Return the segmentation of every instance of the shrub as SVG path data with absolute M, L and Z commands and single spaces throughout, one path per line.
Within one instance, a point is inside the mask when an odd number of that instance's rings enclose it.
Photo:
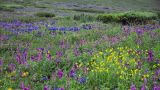
M 36 16 L 41 17 L 55 17 L 55 14 L 47 12 L 39 12 L 35 14 Z
M 99 15 L 97 16 L 97 20 L 99 20 L 105 23 L 112 22 L 130 22 L 128 23 L 141 22 L 139 23 L 145 22 L 149 20 L 152 20 L 157 18 L 157 14 L 156 13 L 148 12 L 139 12 L 133 11 L 135 12 L 130 11 L 129 12 L 119 13 L 112 13 Z

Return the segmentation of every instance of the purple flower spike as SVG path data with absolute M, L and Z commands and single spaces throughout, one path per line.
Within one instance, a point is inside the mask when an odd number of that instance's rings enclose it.
M 11 63 L 8 65 L 9 69 L 10 73 L 11 72 L 15 70 L 16 69 L 16 65 L 12 63 Z
M 44 88 L 44 90 L 49 90 L 48 86 L 45 85 Z
M 136 32 L 138 36 L 143 35 L 144 32 L 143 29 L 138 28 L 136 31 Z
M 63 72 L 60 68 L 58 71 L 58 78 L 61 79 L 63 75 Z
M 75 71 L 76 70 L 72 69 L 70 71 L 70 77 L 74 78 L 76 75 Z
M 76 57 L 79 56 L 79 53 L 77 48 L 74 48 L 74 54 Z
M 3 66 L 3 61 L 0 57 L 0 66 Z
M 21 82 L 20 85 L 21 89 L 23 90 L 25 87 L 24 82 Z
M 130 90 L 136 90 L 136 88 L 134 84 L 132 82 L 131 88 L 130 86 Z
M 21 82 L 20 84 L 20 88 L 23 90 L 30 90 L 30 85 L 27 86 L 29 87 L 25 87 L 24 82 Z
M 145 87 L 145 85 L 142 85 L 141 90 L 146 90 Z
M 87 83 L 86 82 L 86 78 L 82 77 L 81 77 L 79 81 L 80 83 L 81 84 Z
M 58 58 L 62 57 L 63 54 L 62 51 L 57 51 L 56 54 L 56 58 Z
M 150 50 L 148 52 L 148 58 L 149 62 L 152 62 L 153 60 L 153 52 L 154 51 Z

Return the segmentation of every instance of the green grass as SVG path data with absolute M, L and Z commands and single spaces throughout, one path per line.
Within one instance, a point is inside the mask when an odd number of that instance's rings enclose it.
M 14 9 L 24 8 L 24 6 L 19 4 L 13 3 L 9 4 L 11 3 L 5 3 L 3 4 L 4 3 L 0 4 L 0 10 L 7 11 L 14 11 Z
M 67 10 L 71 10 L 75 11 L 80 12 L 93 13 L 105 13 L 105 12 L 101 10 L 97 10 L 93 9 L 81 8 L 83 9 L 69 9 Z

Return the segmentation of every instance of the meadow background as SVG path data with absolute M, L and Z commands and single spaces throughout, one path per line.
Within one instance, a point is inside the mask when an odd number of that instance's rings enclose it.
M 0 0 L 0 90 L 129 90 L 160 90 L 160 0 Z

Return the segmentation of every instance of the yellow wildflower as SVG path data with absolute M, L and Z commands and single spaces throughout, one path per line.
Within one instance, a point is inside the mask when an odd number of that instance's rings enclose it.
M 156 68 L 158 66 L 154 65 L 153 64 L 153 68 Z
M 103 55 L 103 52 L 99 52 L 99 55 Z
M 8 90 L 14 90 L 12 88 L 8 88 Z
M 22 75 L 22 77 L 24 77 L 28 76 L 29 73 L 27 72 L 23 72 Z

